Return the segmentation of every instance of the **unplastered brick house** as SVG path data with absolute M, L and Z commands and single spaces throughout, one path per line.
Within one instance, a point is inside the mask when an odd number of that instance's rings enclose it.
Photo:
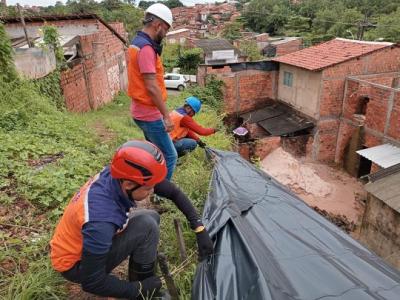
M 67 109 L 76 112 L 83 112 L 95 109 L 106 103 L 110 102 L 118 92 L 127 88 L 127 75 L 125 49 L 127 35 L 122 23 L 107 23 L 94 14 L 84 14 L 82 15 L 47 16 L 33 16 L 25 18 L 27 32 L 30 40 L 36 42 L 43 38 L 40 31 L 44 24 L 56 26 L 60 37 L 60 42 L 64 49 L 65 56 L 68 61 L 68 68 L 61 73 L 61 84 Z M 5 23 L 6 30 L 15 48 L 27 48 L 22 25 L 19 18 L 2 18 L 1 22 Z
M 279 79 L 277 97 L 280 101 L 285 102 L 306 115 L 314 119 L 316 126 L 313 137 L 311 152 L 314 159 L 322 161 L 334 162 L 336 156 L 336 162 L 341 163 L 341 156 L 337 151 L 338 144 L 345 129 L 340 131 L 340 125 L 343 120 L 343 114 L 348 115 L 344 99 L 349 96 L 346 86 L 346 81 L 353 85 L 358 84 L 346 78 L 353 76 L 375 74 L 386 72 L 395 72 L 400 70 L 400 47 L 392 43 L 370 42 L 337 38 L 330 41 L 286 55 L 275 58 L 274 61 L 279 62 Z M 375 113 L 376 117 L 368 121 L 372 130 L 376 129 L 373 124 L 379 123 L 378 129 L 384 133 L 388 109 L 378 104 L 380 100 L 382 104 L 392 91 L 383 88 L 384 93 L 377 97 L 381 99 L 376 101 L 368 107 L 371 117 Z M 399 115 L 396 116 L 397 120 L 391 122 L 400 122 Z M 387 134 L 391 129 L 386 129 Z
M 182 28 L 180 29 L 174 30 L 167 33 L 166 38 L 166 43 L 169 44 L 173 44 L 186 45 L 188 41 L 188 40 L 191 36 L 191 30 L 186 28 Z
M 339 163 L 343 162 L 346 169 L 350 174 L 359 177 L 376 171 L 382 167 L 385 168 L 387 163 L 382 164 L 380 159 L 371 158 L 367 159 L 363 156 L 358 155 L 355 151 L 385 144 L 389 144 L 395 147 L 400 147 L 400 72 L 391 72 L 367 75 L 351 76 L 346 79 L 342 112 L 335 155 L 335 162 Z M 384 148 L 381 153 L 390 161 L 390 156 L 387 150 L 383 154 Z
M 384 143 L 398 144 L 400 140 L 399 72 L 400 68 L 400 48 L 397 44 L 359 41 L 338 38 L 331 41 L 269 60 L 257 62 L 237 63 L 210 65 L 201 65 L 198 70 L 198 82 L 204 85 L 206 77 L 213 75 L 224 82 L 224 111 L 231 116 L 252 115 L 256 120 L 253 124 L 247 123 L 251 136 L 258 138 L 265 134 L 275 136 L 270 132 L 265 132 L 263 126 L 258 126 L 263 116 L 270 114 L 283 126 L 294 125 L 304 132 L 298 130 L 291 135 L 280 135 L 282 146 L 288 150 L 292 148 L 298 153 L 309 156 L 317 160 L 342 164 L 356 177 L 361 164 L 359 156 L 355 151 Z M 293 118 L 281 118 L 288 114 L 264 110 L 271 102 L 285 105 L 299 114 L 301 122 L 293 122 Z M 303 130 L 304 119 L 314 125 L 313 129 Z M 374 164 L 370 170 L 374 172 Z

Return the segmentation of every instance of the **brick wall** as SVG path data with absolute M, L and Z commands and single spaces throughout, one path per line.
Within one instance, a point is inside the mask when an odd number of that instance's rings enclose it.
M 276 47 L 276 56 L 280 56 L 294 52 L 299 50 L 302 49 L 302 39 L 296 39 L 298 40 L 288 41 L 290 42 L 275 45 Z
M 393 46 L 356 59 L 351 60 L 325 69 L 322 74 L 321 88 L 321 92 L 319 100 L 319 108 L 318 125 L 313 147 L 313 155 L 314 159 L 331 162 L 334 161 L 339 162 L 343 154 L 341 153 L 336 154 L 336 143 L 342 150 L 344 141 L 339 135 L 339 120 L 342 114 L 349 116 L 354 108 L 351 99 L 348 105 L 344 105 L 343 102 L 345 91 L 345 84 L 347 76 L 375 74 L 386 72 L 397 72 L 400 68 L 400 46 Z M 388 95 L 388 93 L 378 88 L 360 90 L 358 94 L 372 93 L 376 99 L 370 106 L 369 110 L 369 114 L 375 116 L 367 119 L 365 125 L 373 131 L 384 132 L 386 124 L 387 109 L 384 104 Z M 388 79 L 384 75 L 372 77 L 372 79 L 382 84 L 388 83 Z M 346 96 L 350 98 L 356 96 L 350 92 Z M 327 129 L 327 124 L 334 127 Z M 394 116 L 393 120 L 399 117 Z
M 277 71 L 251 70 L 232 71 L 232 68 L 228 65 L 221 68 L 213 68 L 205 65 L 199 67 L 197 81 L 198 79 L 199 84 L 204 85 L 206 76 L 211 75 L 216 75 L 216 77 L 224 82 L 223 92 L 224 98 L 224 112 L 228 114 L 240 113 L 252 110 L 261 107 L 272 99 L 276 99 L 277 83 L 278 82 L 277 78 L 278 74 Z
M 340 164 L 343 162 L 346 147 L 348 146 L 357 126 L 363 126 L 363 130 L 359 146 L 372 147 L 389 142 L 400 146 L 400 91 L 380 84 L 388 78 L 394 78 L 397 76 L 389 76 L 382 74 L 375 76 L 368 77 L 362 76 L 347 79 L 344 99 L 343 104 L 343 111 L 341 119 L 335 155 L 335 162 Z M 366 97 L 369 99 L 366 107 L 365 115 L 361 123 L 359 121 L 361 116 L 356 114 L 359 101 Z
M 88 111 L 92 109 L 96 109 L 111 101 L 116 94 L 121 90 L 126 90 L 127 86 L 127 75 L 125 49 L 123 43 L 106 27 L 102 24 L 98 22 L 98 32 L 92 34 L 80 36 L 81 59 L 79 65 L 70 70 L 63 71 L 61 85 L 64 95 L 66 106 L 70 111 L 81 112 Z M 123 38 L 127 36 L 122 23 L 109 23 Z M 76 90 L 76 86 L 80 86 L 81 92 Z M 73 78 L 78 82 L 73 82 Z M 74 77 L 71 77 L 72 72 Z
M 89 92 L 87 88 L 86 83 L 83 67 L 83 64 L 79 64 L 74 67 L 66 70 L 61 73 L 61 86 L 63 90 L 65 101 L 66 106 L 67 110 L 77 112 L 82 112 L 89 111 L 92 105 L 89 101 Z

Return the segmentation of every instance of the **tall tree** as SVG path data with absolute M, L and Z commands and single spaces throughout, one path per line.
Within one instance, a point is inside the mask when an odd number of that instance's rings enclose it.
M 242 24 L 238 22 L 231 22 L 227 24 L 226 24 L 221 33 L 221 36 L 226 39 L 232 42 L 233 41 L 239 39 L 241 36 L 241 32 Z
M 384 15 L 380 16 L 376 25 L 376 28 L 366 33 L 366 38 L 372 40 L 383 40 L 393 42 L 400 42 L 400 8 L 397 8 L 397 10 L 388 15 Z
M 267 32 L 271 34 L 276 34 L 281 32 L 288 19 L 291 14 L 290 7 L 290 0 L 252 0 L 248 6 L 244 9 L 243 14 L 243 20 L 245 21 L 245 25 L 255 31 L 260 32 Z

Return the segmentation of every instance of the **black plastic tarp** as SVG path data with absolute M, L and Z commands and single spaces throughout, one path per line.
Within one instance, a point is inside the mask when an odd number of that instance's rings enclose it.
M 286 188 L 257 168 L 243 159 L 236 153 L 212 150 L 215 162 L 211 183 L 211 188 L 203 213 L 203 220 L 215 242 L 215 255 L 198 265 L 192 291 L 192 299 L 210 300 L 215 299 L 302 299 L 306 300 L 319 299 L 347 299 L 351 300 L 386 299 L 400 300 L 400 273 L 344 232 L 317 213 Z

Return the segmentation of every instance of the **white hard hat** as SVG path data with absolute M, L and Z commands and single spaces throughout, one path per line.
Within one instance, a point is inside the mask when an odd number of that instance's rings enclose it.
M 165 5 L 160 3 L 156 3 L 148 7 L 145 13 L 149 13 L 155 16 L 156 16 L 164 21 L 171 27 L 172 27 L 173 18 L 171 10 Z

